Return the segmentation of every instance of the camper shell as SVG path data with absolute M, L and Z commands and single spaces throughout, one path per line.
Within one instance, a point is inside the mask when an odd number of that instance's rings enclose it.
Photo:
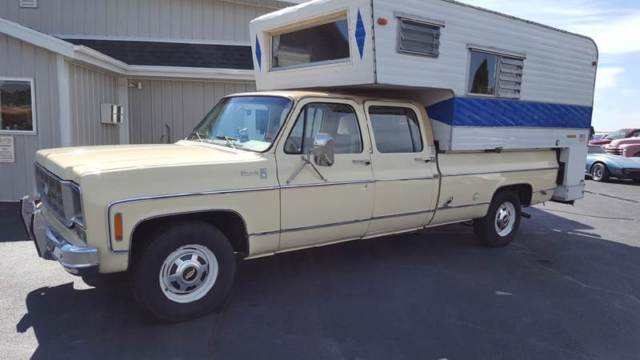
M 428 111 L 439 152 L 510 151 L 556 148 L 561 168 L 554 200 L 571 201 L 582 197 L 584 188 L 583 170 L 591 121 L 598 56 L 597 45 L 590 38 L 500 13 L 449 0 L 315 0 L 261 16 L 250 23 L 257 90 L 318 89 L 402 98 L 420 102 Z

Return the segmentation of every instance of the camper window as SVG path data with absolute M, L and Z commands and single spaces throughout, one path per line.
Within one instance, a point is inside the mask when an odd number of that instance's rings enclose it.
M 469 93 L 475 95 L 489 95 L 498 97 L 515 98 L 519 98 L 521 90 L 524 61 L 524 59 L 475 50 L 471 50 L 470 65 Z
M 439 57 L 440 33 L 440 26 L 432 25 L 404 18 L 400 18 L 398 49 L 399 53 L 404 53 L 434 57 Z
M 346 16 L 332 22 L 286 33 L 277 34 L 272 37 L 272 69 L 310 65 L 310 64 L 333 61 L 342 61 L 350 59 L 350 52 L 348 36 L 348 24 Z

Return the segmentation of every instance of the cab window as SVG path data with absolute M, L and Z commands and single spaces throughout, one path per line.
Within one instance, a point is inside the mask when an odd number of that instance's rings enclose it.
M 362 153 L 363 149 L 362 137 L 355 111 L 351 106 L 345 104 L 329 103 L 313 103 L 305 106 L 301 111 L 291 132 L 285 143 L 285 153 L 290 154 L 308 154 L 312 149 L 315 135 L 320 133 L 329 135 L 335 140 L 335 154 L 349 154 Z
M 414 111 L 408 108 L 394 107 L 373 106 L 369 108 L 370 119 L 373 130 L 377 150 L 381 153 L 418 153 L 423 151 L 423 145 L 418 118 Z

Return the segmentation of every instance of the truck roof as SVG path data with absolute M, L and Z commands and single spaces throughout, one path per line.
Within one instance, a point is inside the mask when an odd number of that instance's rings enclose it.
M 316 98 L 339 98 L 352 100 L 358 103 L 362 103 L 366 101 L 378 101 L 399 102 L 410 103 L 421 109 L 425 106 L 424 105 L 412 99 L 400 96 L 396 97 L 382 96 L 373 92 L 371 93 L 351 93 L 347 91 L 342 92 L 338 91 L 306 90 L 275 90 L 271 91 L 263 91 L 239 93 L 231 94 L 225 97 L 244 96 L 274 96 L 287 97 L 297 101 L 302 99 L 311 97 Z

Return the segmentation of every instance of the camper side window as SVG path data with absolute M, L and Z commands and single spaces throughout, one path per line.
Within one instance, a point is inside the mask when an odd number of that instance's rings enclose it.
M 470 63 L 470 76 L 468 93 L 478 95 L 490 95 L 498 97 L 512 98 L 519 99 L 521 90 L 524 59 L 474 50 L 471 50 Z
M 346 16 L 335 21 L 291 32 L 279 34 L 272 37 L 272 69 L 313 65 L 317 63 L 343 61 L 350 59 L 350 52 L 348 30 L 348 22 Z

